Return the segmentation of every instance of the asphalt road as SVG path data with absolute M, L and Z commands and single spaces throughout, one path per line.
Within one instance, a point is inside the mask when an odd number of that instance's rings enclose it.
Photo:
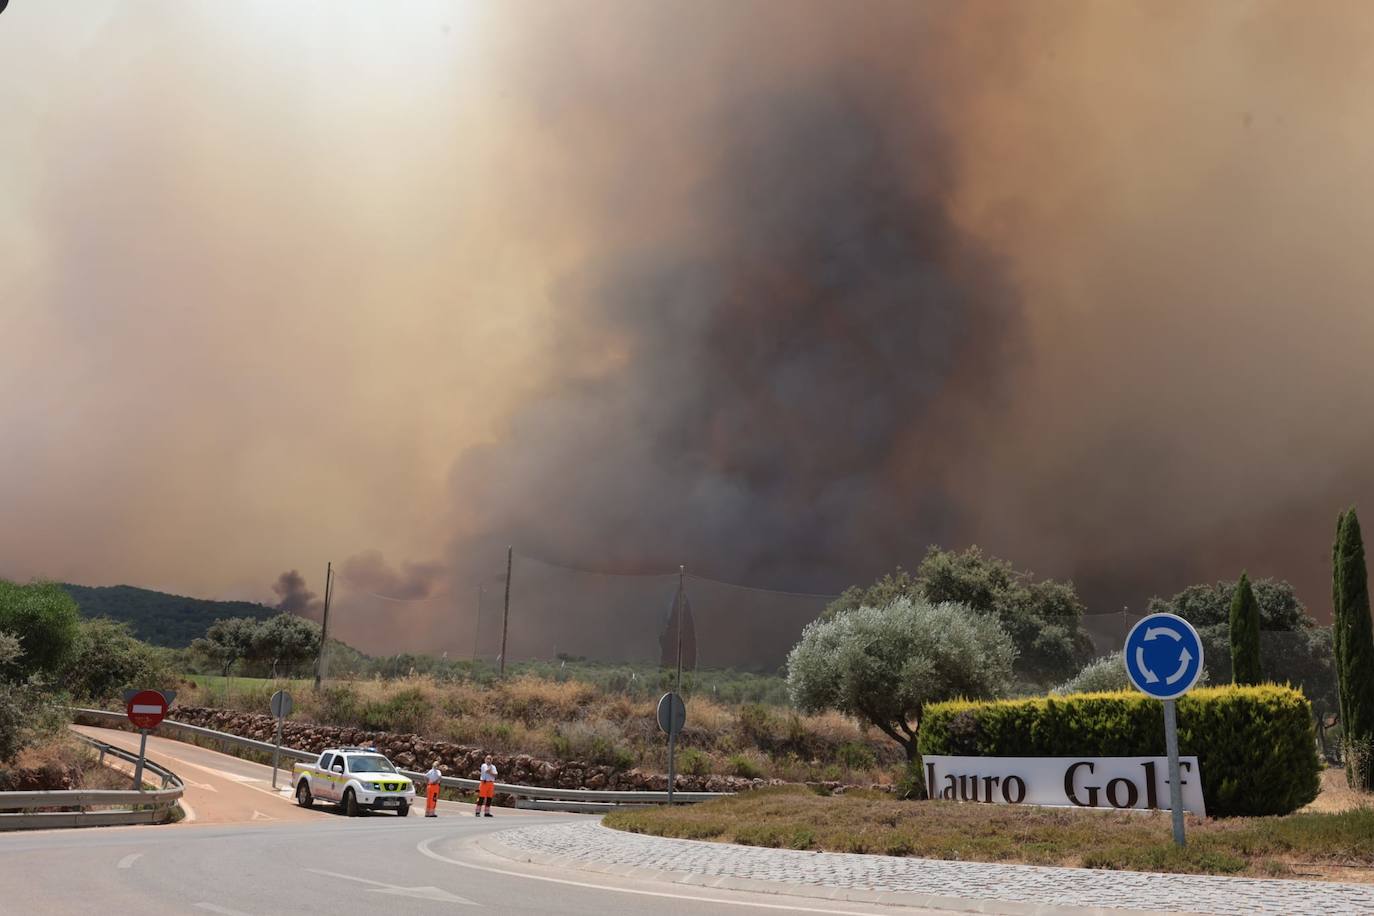
M 858 914 L 931 912 L 708 889 L 517 863 L 481 849 L 482 838 L 511 827 L 581 817 L 498 809 L 495 818 L 474 818 L 468 805 L 444 802 L 438 819 L 377 813 L 350 820 L 330 808 L 299 809 L 286 794 L 271 791 L 270 768 L 156 736 L 149 739 L 149 756 L 185 779 L 192 818 L 177 825 L 65 830 L 0 834 L 0 914 L 220 914 L 224 916 L 271 916 L 275 914 L 427 914 L 485 909 L 494 913 L 577 914 L 837 913 Z M 136 736 L 114 730 L 81 728 L 112 743 L 136 746 Z

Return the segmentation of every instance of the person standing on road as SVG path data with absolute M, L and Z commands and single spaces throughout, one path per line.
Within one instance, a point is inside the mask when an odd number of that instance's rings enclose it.
M 426 790 L 426 817 L 437 817 L 436 809 L 441 787 L 441 780 L 442 776 L 439 766 L 440 761 L 435 759 L 426 774 L 427 785 Z
M 485 817 L 493 817 L 490 809 L 494 792 L 495 780 L 498 774 L 491 755 L 487 755 L 479 770 L 479 789 L 475 816 L 483 816 L 483 805 L 485 801 Z

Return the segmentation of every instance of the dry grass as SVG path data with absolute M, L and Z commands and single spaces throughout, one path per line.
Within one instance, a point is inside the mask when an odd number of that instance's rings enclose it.
M 99 789 L 129 789 L 131 784 L 131 777 L 99 762 L 98 752 L 71 735 L 63 734 L 37 745 L 26 748 L 13 761 L 11 774 L 25 779 L 30 790 L 78 788 Z
M 1296 876 L 1374 882 L 1374 809 L 1367 806 L 1339 813 L 1300 813 L 1284 817 L 1205 820 L 1189 817 L 1187 846 L 1180 850 L 1172 844 L 1169 814 L 1162 812 L 1130 812 L 1056 809 L 933 802 L 902 802 L 878 792 L 862 791 L 826 798 L 796 786 L 762 790 L 693 806 L 622 811 L 606 815 L 606 825 L 635 832 L 764 846 L 924 857 L 928 858 L 1155 871 L 1264 876 Z
M 1336 813 L 1374 807 L 1374 794 L 1358 792 L 1348 786 L 1344 769 L 1337 767 L 1325 769 L 1321 775 L 1321 787 L 1317 798 L 1301 810 L 1310 813 Z
M 666 770 L 666 746 L 655 720 L 655 701 L 601 689 L 585 681 L 519 676 L 503 682 L 437 681 L 428 677 L 331 683 L 320 691 L 293 684 L 296 709 L 292 719 L 423 735 L 507 752 Z M 795 781 L 835 781 L 856 784 L 887 783 L 902 759 L 898 747 L 839 714 L 801 715 L 783 707 L 748 704 L 732 706 L 700 694 L 687 697 L 688 719 L 678 747 L 691 754 L 691 772 L 765 776 Z M 228 693 L 219 682 L 211 686 L 188 686 L 179 701 L 188 705 L 210 705 L 264 712 L 275 685 L 269 682 L 246 682 Z

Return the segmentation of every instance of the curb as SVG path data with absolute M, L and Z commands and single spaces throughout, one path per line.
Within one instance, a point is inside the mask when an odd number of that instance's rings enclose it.
M 500 841 L 500 833 L 484 836 L 474 842 L 485 852 L 511 861 L 582 872 L 591 872 L 613 876 L 686 886 L 738 891 L 840 902 L 923 908 L 950 912 L 996 914 L 1004 916 L 1159 916 L 1162 912 L 1183 913 L 1187 911 L 1138 910 L 1113 907 L 1081 907 L 1058 904 L 1038 904 L 995 899 L 929 895 L 918 893 L 847 888 L 818 884 L 788 883 L 758 879 L 708 875 L 628 865 L 592 862 L 568 856 L 531 852 L 509 846 Z

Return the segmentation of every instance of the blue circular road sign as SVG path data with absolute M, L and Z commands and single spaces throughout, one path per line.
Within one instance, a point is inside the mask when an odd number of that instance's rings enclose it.
M 1173 614 L 1161 613 L 1145 617 L 1134 625 L 1127 637 L 1123 654 L 1128 677 L 1139 690 L 1154 698 L 1172 699 L 1182 695 L 1192 688 L 1201 675 L 1203 664 L 1203 651 L 1198 633 L 1189 622 Z

